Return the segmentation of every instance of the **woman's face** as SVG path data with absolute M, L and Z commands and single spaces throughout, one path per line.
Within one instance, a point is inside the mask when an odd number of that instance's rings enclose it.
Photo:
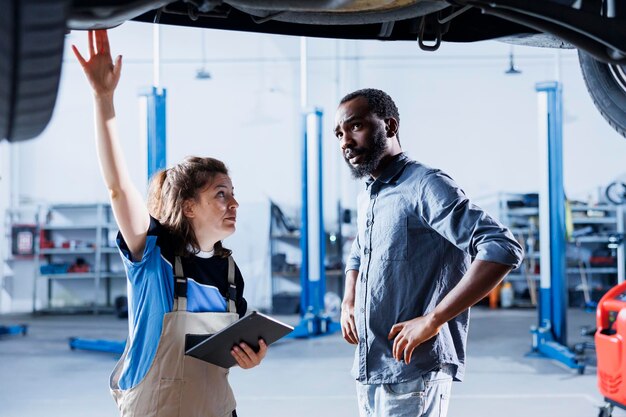
M 221 173 L 216 175 L 211 183 L 206 187 L 199 191 L 197 198 L 190 202 L 190 213 L 185 215 L 190 218 L 195 234 L 199 240 L 203 240 L 208 239 L 216 241 L 222 240 L 234 233 L 236 222 L 236 212 L 239 205 L 234 196 L 234 190 L 230 176 Z

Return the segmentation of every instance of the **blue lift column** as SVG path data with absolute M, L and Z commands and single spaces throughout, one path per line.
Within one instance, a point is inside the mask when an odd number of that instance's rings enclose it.
M 147 142 L 147 175 L 148 181 L 158 171 L 166 168 L 166 90 L 160 87 L 152 86 L 149 90 L 140 95 L 146 100 Z
M 299 324 L 289 336 L 297 338 L 318 336 L 331 333 L 340 330 L 340 324 L 334 321 L 325 313 L 324 298 L 326 292 L 325 259 L 325 251 L 326 235 L 324 226 L 323 205 L 323 163 L 322 121 L 323 113 L 321 109 L 317 108 L 315 110 L 305 113 L 302 120 L 303 132 L 302 157 L 302 197 L 301 230 L 300 246 L 302 255 L 300 275 L 301 290 L 300 303 L 301 320 Z
M 539 198 L 541 274 L 540 279 L 540 292 L 538 314 L 538 326 L 531 326 L 533 351 L 549 358 L 555 359 L 576 370 L 580 373 L 584 372 L 584 359 L 577 356 L 567 346 L 567 309 L 568 305 L 566 263 L 566 240 L 565 197 L 563 183 L 562 96 L 562 85 L 557 82 L 546 82 L 535 85 L 538 94 L 540 159 L 542 163 L 542 180 Z

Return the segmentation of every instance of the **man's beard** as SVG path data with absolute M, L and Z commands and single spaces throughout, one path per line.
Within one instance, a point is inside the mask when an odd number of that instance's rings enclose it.
M 378 166 L 383 157 L 387 147 L 387 139 L 383 129 L 379 129 L 374 133 L 371 147 L 361 154 L 363 161 L 358 165 L 354 167 L 344 155 L 344 159 L 348 165 L 354 179 L 360 179 L 370 175 Z

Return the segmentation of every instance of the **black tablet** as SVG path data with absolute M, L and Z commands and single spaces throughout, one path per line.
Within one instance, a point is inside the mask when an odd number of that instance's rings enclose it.
M 229 368 L 237 364 L 230 350 L 239 343 L 244 342 L 256 351 L 260 350 L 258 341 L 261 337 L 269 345 L 293 331 L 293 327 L 260 313 L 254 311 L 218 332 L 212 335 L 186 335 L 186 354 L 224 368 Z

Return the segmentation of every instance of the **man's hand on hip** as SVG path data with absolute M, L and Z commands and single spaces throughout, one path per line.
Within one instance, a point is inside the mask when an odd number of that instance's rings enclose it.
M 392 327 L 388 337 L 389 341 L 395 338 L 393 345 L 393 357 L 399 361 L 404 360 L 406 364 L 410 363 L 413 352 L 417 346 L 437 335 L 439 331 L 440 327 L 435 324 L 432 316 L 427 315 L 396 324 Z

